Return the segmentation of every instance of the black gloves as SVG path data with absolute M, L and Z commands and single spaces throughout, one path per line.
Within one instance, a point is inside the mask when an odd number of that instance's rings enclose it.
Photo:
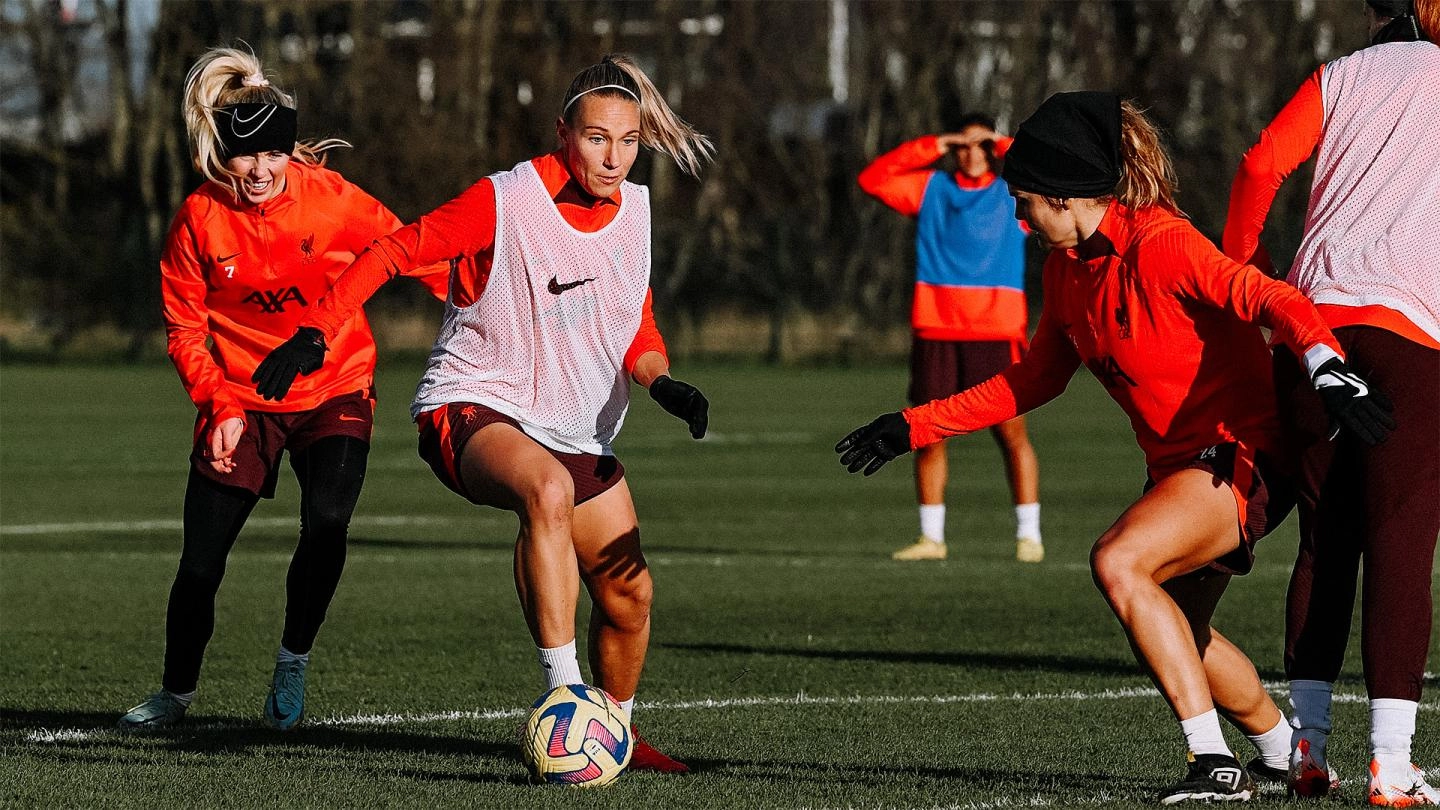
M 257 392 L 266 400 L 284 400 L 297 375 L 307 375 L 319 369 L 323 364 L 326 347 L 321 330 L 311 327 L 300 327 L 292 337 L 270 352 L 258 366 L 251 379 L 256 384 Z
M 662 374 L 652 382 L 648 389 L 651 396 L 664 410 L 686 422 L 693 439 L 700 439 L 705 435 L 708 424 L 708 401 L 698 389 L 686 383 L 675 380 Z
M 864 475 L 868 476 L 876 472 L 886 463 L 900 455 L 910 451 L 910 425 L 899 412 L 885 414 L 866 425 L 851 432 L 835 446 L 836 452 L 841 454 L 840 463 L 853 473 L 864 470 Z
M 1333 440 L 1342 428 L 1349 430 L 1368 445 L 1373 446 L 1383 442 L 1396 425 L 1391 413 L 1394 407 L 1382 391 L 1372 388 L 1338 358 L 1331 358 L 1323 363 L 1314 373 L 1312 381 L 1330 418 L 1329 438 Z

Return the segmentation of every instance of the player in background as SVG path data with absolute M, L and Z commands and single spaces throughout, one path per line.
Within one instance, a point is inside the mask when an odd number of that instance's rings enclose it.
M 917 267 L 911 318 L 913 333 L 909 400 L 912 405 L 946 397 L 986 380 L 1016 361 L 1025 350 L 1028 316 L 1023 287 L 1026 231 L 1013 217 L 1013 203 L 997 170 L 1011 139 L 997 135 L 992 117 L 971 113 L 962 117 L 957 132 L 924 136 L 905 143 L 875 159 L 859 176 L 860 188 L 894 210 L 917 220 L 916 241 Z M 1017 559 L 1040 563 L 1044 555 L 1039 522 L 1039 464 L 1020 416 L 990 429 L 1001 450 L 1017 519 Z M 944 441 L 916 450 L 915 476 L 921 528 L 919 540 L 891 555 L 896 560 L 925 560 L 946 558 L 945 526 L 948 461 Z M 958 165 L 954 174 L 933 168 L 936 161 L 953 151 Z
M 169 598 L 162 689 L 126 713 L 118 723 L 125 730 L 168 726 L 182 719 L 195 694 L 204 651 L 214 629 L 214 606 L 229 552 L 258 499 L 273 496 L 282 454 L 288 450 L 301 494 L 299 539 L 286 580 L 287 605 L 282 637 L 264 716 L 277 729 L 293 728 L 303 715 L 305 675 L 311 649 L 343 571 L 349 522 L 363 485 L 373 417 L 375 344 L 363 312 L 345 320 L 328 340 L 342 361 L 307 379 L 283 405 L 256 396 L 248 381 L 263 354 L 281 343 L 344 268 L 369 242 L 402 224 L 386 207 L 324 165 L 323 152 L 345 141 L 297 142 L 297 118 L 292 97 L 270 84 L 253 53 L 220 47 L 203 54 L 186 76 L 183 108 L 194 164 L 207 180 L 186 199 L 171 226 L 161 260 L 161 284 L 168 353 L 199 412 L 183 509 L 183 551 Z M 439 296 L 444 297 L 445 264 L 416 273 Z
M 631 713 L 649 641 L 653 582 L 639 543 L 638 522 L 623 468 L 611 450 L 627 410 L 631 380 L 645 387 L 662 408 L 685 421 L 693 439 L 704 437 L 709 403 L 695 387 L 670 378 L 668 354 L 651 312 L 651 212 L 647 188 L 625 181 L 642 144 L 666 155 L 693 177 L 713 152 L 710 141 L 674 114 L 646 75 L 627 57 L 614 55 L 579 72 L 566 93 L 556 125 L 559 149 L 480 180 L 452 201 L 376 243 L 350 267 L 290 340 L 263 362 L 255 377 L 265 395 L 282 397 L 297 373 L 323 362 L 323 343 L 385 280 L 435 260 L 456 259 L 445 317 L 411 410 L 420 430 L 420 453 L 445 485 L 474 504 L 515 511 L 520 521 L 515 553 L 516 586 L 547 687 L 583 683 L 575 646 L 575 617 L 580 583 L 586 586 L 593 604 L 587 647 L 593 680 Z M 689 769 L 637 737 L 631 768 L 680 773 Z
M 1080 364 L 1087 366 L 1129 417 L 1148 466 L 1143 493 L 1096 542 L 1091 553 L 1092 576 L 1129 638 L 1132 648 L 1178 718 L 1191 757 L 1188 774 L 1159 795 L 1162 803 L 1247 799 L 1254 793 L 1255 775 L 1283 783 L 1288 765 L 1290 729 L 1245 654 L 1209 624 L 1230 577 L 1251 570 L 1254 544 L 1282 520 L 1293 504 L 1288 481 L 1279 469 L 1280 434 L 1269 355 L 1260 326 L 1268 327 L 1303 359 L 1333 416 L 1369 440 L 1383 440 L 1390 418 L 1340 355 L 1340 348 L 1311 303 L 1291 287 L 1226 258 L 1186 220 L 1174 201 L 1174 172 L 1154 127 L 1134 106 L 1109 92 L 1083 92 L 1052 95 L 1019 129 L 1003 170 L 1020 217 L 1052 247 L 1043 270 L 1044 307 L 1029 353 L 1001 374 L 956 396 L 882 416 L 844 438 L 836 447 L 849 470 L 871 473 L 900 453 L 1002 422 L 1058 397 Z M 1254 743 L 1261 755 L 1243 769 L 1223 738 L 1217 708 Z
M 1432 571 L 1440 516 L 1440 227 L 1440 47 L 1425 40 L 1409 0 L 1372 0 L 1366 6 L 1373 45 L 1323 66 L 1310 76 L 1246 153 L 1234 181 L 1223 247 L 1235 261 L 1252 261 L 1273 198 L 1284 179 L 1319 148 L 1304 237 L 1287 279 L 1313 302 L 1337 337 L 1351 367 L 1393 397 L 1398 428 L 1393 440 L 1375 447 L 1335 433 L 1293 353 L 1277 348 L 1275 370 L 1282 409 L 1296 417 L 1286 421 L 1287 439 L 1299 455 L 1298 488 L 1302 539 L 1288 593 L 1285 660 L 1295 729 L 1290 782 L 1300 795 L 1324 795 L 1338 785 L 1327 756 L 1332 688 L 1341 670 L 1351 625 L 1360 561 L 1363 555 L 1362 655 L 1371 716 L 1370 803 L 1394 806 L 1440 803 L 1440 796 L 1410 759 L 1433 621 Z

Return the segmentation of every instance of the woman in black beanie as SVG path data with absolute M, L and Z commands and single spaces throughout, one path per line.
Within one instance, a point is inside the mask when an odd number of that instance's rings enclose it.
M 1283 520 L 1293 505 L 1290 484 L 1277 467 L 1279 422 L 1263 325 L 1304 359 L 1334 418 L 1367 441 L 1382 441 L 1391 423 L 1384 407 L 1345 366 L 1335 340 L 1312 304 L 1291 287 L 1226 258 L 1187 221 L 1174 202 L 1174 172 L 1154 127 L 1139 110 L 1110 92 L 1084 92 L 1053 95 L 1019 129 L 1003 170 L 1020 217 L 1052 247 L 1043 271 L 1044 306 L 1030 353 L 1003 373 L 960 394 L 883 417 L 851 433 L 836 446 L 849 470 L 871 473 L 900 453 L 1011 419 L 1057 397 L 1083 362 L 1130 418 L 1148 467 L 1143 493 L 1095 543 L 1091 555 L 1092 575 L 1130 640 L 1133 649 L 1180 721 L 1191 759 L 1187 777 L 1159 794 L 1161 803 L 1250 799 L 1256 778 L 1285 779 L 1291 729 L 1261 683 L 1247 656 L 1208 624 L 1231 576 L 1251 570 L 1254 544 Z M 1218 719 L 1221 712 L 1247 734 L 1261 754 L 1243 768 L 1224 741 Z

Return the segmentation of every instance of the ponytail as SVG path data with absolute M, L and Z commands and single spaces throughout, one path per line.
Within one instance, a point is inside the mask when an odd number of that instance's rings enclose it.
M 566 93 L 561 115 L 567 126 L 573 126 L 577 108 L 575 103 L 583 95 L 592 94 L 597 96 L 628 99 L 639 103 L 641 123 L 641 140 L 644 145 L 668 156 L 687 174 L 698 177 L 703 164 L 713 159 L 714 147 L 710 139 L 696 131 L 692 126 L 676 115 L 645 73 L 628 56 L 612 54 L 577 74 Z
M 1132 101 L 1121 100 L 1121 149 L 1122 167 L 1120 180 L 1114 195 L 1124 205 L 1132 210 L 1157 204 L 1177 214 L 1182 213 L 1175 201 L 1175 193 L 1178 187 L 1177 176 L 1170 158 L 1164 147 L 1159 131 Z
M 265 75 L 258 59 L 253 53 L 235 48 L 213 48 L 201 56 L 187 73 L 183 92 L 182 111 L 196 169 L 209 180 L 231 189 L 239 197 L 239 179 L 227 169 L 220 133 L 216 120 L 217 111 L 226 106 L 238 104 L 271 104 L 294 110 L 294 97 L 273 86 Z M 323 165 L 327 149 L 351 144 L 339 139 L 326 139 L 315 142 L 295 142 L 290 151 L 293 158 L 309 165 Z

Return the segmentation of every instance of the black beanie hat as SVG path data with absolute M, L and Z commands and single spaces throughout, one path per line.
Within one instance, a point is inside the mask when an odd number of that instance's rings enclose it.
M 1060 198 L 1092 198 L 1112 194 L 1119 183 L 1121 172 L 1121 98 L 1116 94 L 1099 90 L 1054 94 L 1020 125 L 1006 156 L 1002 176 L 1009 185 L 1019 190 Z

